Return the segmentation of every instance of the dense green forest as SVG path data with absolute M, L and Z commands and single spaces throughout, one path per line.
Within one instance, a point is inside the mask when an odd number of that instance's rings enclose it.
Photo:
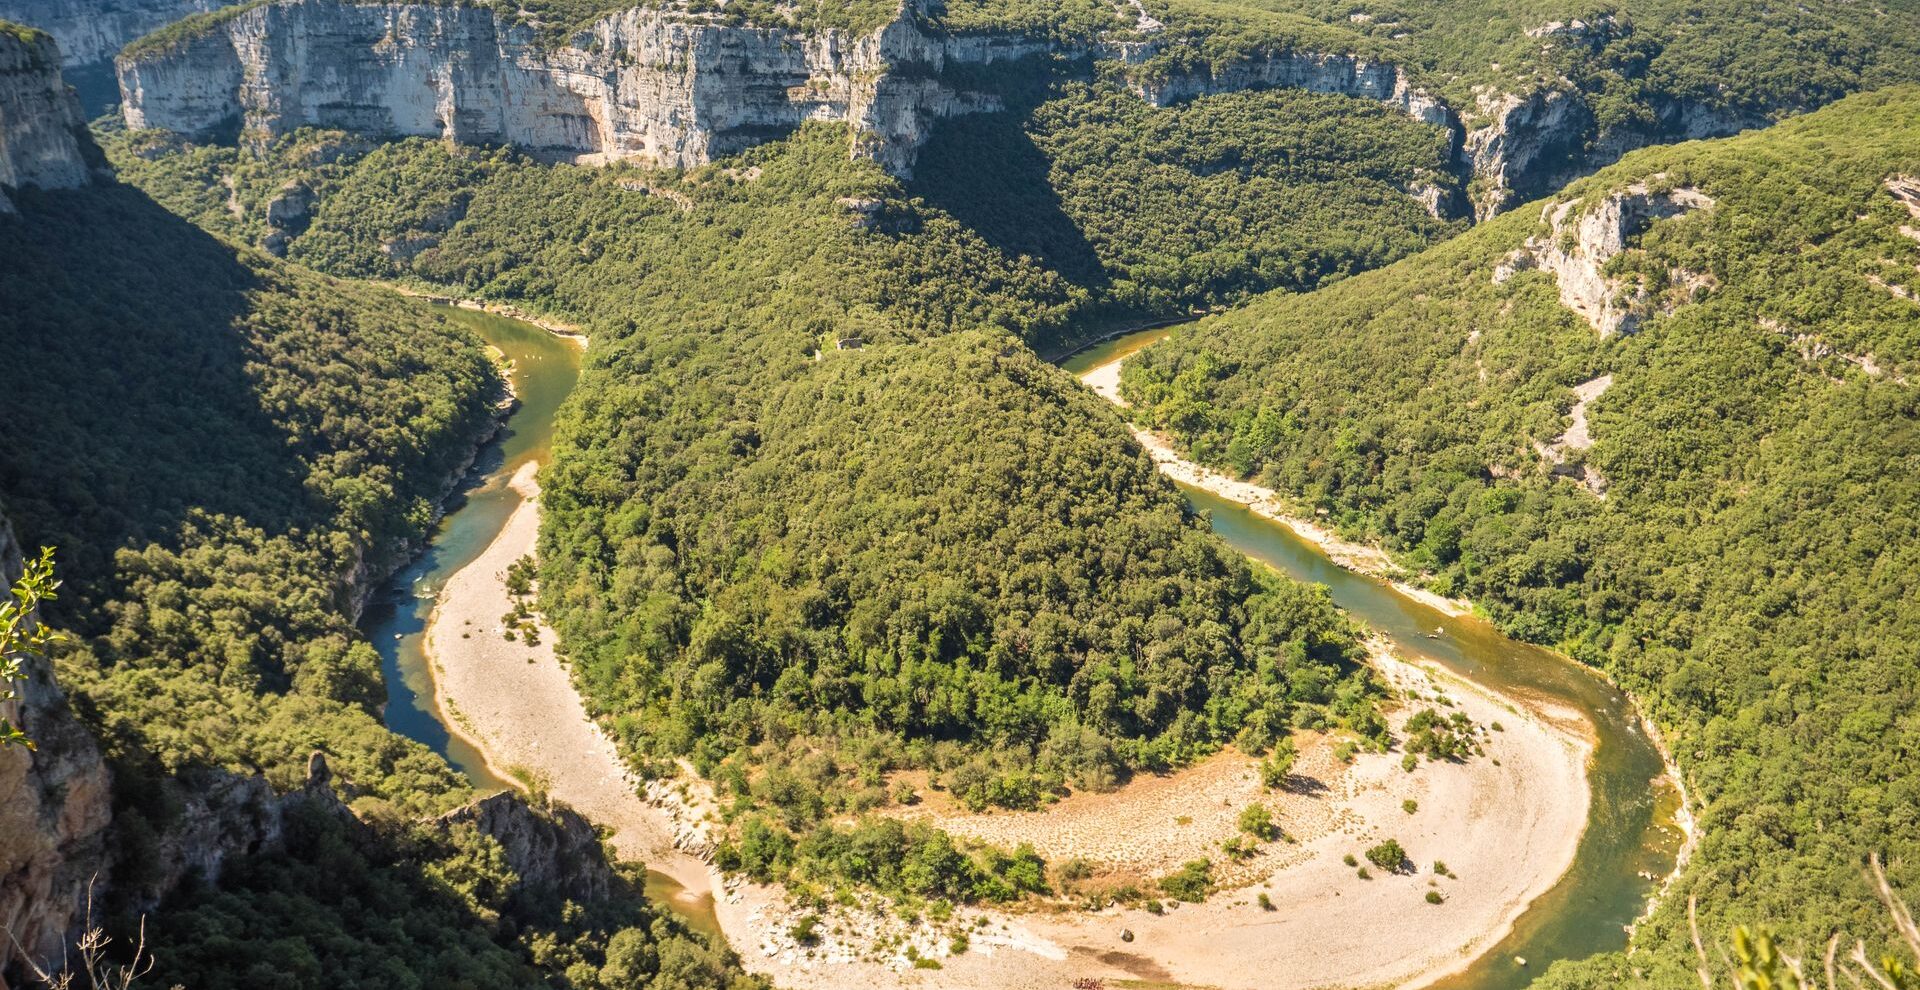
M 1067 68 L 1029 64 L 998 69 L 984 86 L 1002 93 L 1010 112 L 967 116 L 943 123 L 922 153 L 909 190 L 955 216 L 1007 255 L 1033 258 L 1092 292 L 1109 319 L 1171 317 L 1272 288 L 1300 289 L 1393 260 L 1460 229 L 1429 214 L 1408 191 L 1430 185 L 1438 204 L 1452 208 L 1461 193 L 1451 162 L 1451 135 L 1370 101 L 1287 90 L 1224 94 L 1166 109 L 1155 109 L 1112 79 L 1076 80 Z
M 1229 61 L 1255 46 L 1275 46 L 1355 52 L 1383 57 L 1416 70 L 1420 80 L 1471 119 L 1480 87 L 1513 94 L 1568 84 L 1592 104 L 1602 126 L 1650 122 L 1658 103 L 1679 103 L 1766 116 L 1817 107 L 1852 92 L 1915 80 L 1920 66 L 1920 11 L 1908 0 L 1873 5 L 1844 3 L 1803 4 L 1756 0 L 1704 4 L 1672 0 L 1391 0 L 1357 3 L 1346 0 L 1148 0 L 1148 5 L 1186 45 L 1171 47 L 1170 56 Z
M 1326 509 L 1346 533 L 1383 542 L 1444 592 L 1469 596 L 1506 628 L 1601 666 L 1638 694 L 1669 736 L 1698 804 L 1704 838 L 1678 889 L 1638 931 L 1631 966 L 1662 986 L 1692 979 L 1686 900 L 1697 897 L 1703 930 L 1770 921 L 1788 943 L 1886 929 L 1861 867 L 1869 851 L 1884 851 L 1898 889 L 1920 884 L 1920 830 L 1911 764 L 1920 743 L 1916 528 L 1920 523 L 1920 310 L 1911 299 L 1920 244 L 1889 183 L 1920 172 L 1920 90 L 1899 88 L 1861 96 L 1748 137 L 1640 152 L 1565 192 L 1581 212 L 1631 184 L 1703 190 L 1717 204 L 1645 229 L 1606 270 L 1617 279 L 1641 278 L 1676 307 L 1634 334 L 1606 339 L 1561 305 L 1552 273 L 1523 271 L 1501 281 L 1495 273 L 1528 236 L 1556 239 L 1539 207 L 1526 207 L 1408 260 L 1305 296 L 1274 296 L 1181 333 L 1130 362 L 1123 385 L 1145 418 L 1173 432 L 1197 457 L 1290 493 L 1304 509 Z M 1595 443 L 1568 456 L 1606 479 L 1605 497 L 1552 471 L 1534 445 L 1551 443 L 1571 425 L 1572 387 L 1606 373 L 1614 382 L 1587 410 Z M 1549 986 L 1617 986 L 1628 962 L 1612 955 L 1553 971 Z
M 582 988 L 632 985 L 637 974 L 679 972 L 684 987 L 745 985 L 731 957 L 657 914 L 626 880 L 581 919 L 582 903 L 513 904 L 516 877 L 494 844 L 468 826 L 439 831 L 414 822 L 473 796 L 439 756 L 382 728 L 380 660 L 352 628 L 359 597 L 428 532 L 436 504 L 492 425 L 502 383 L 473 338 L 391 292 L 334 281 L 230 245 L 191 226 L 128 185 L 60 192 L 15 191 L 20 214 L 0 216 L 0 345 L 0 417 L 13 426 L 0 453 L 0 502 L 28 545 L 57 545 L 63 592 L 46 615 L 69 635 L 57 667 L 79 713 L 99 733 L 115 776 L 111 913 L 148 892 L 166 835 L 181 824 L 185 801 L 221 772 L 261 773 L 281 791 L 301 784 L 310 753 L 324 751 L 351 786 L 357 825 L 316 809 L 292 814 L 286 851 L 232 859 L 219 886 L 192 883 L 165 903 L 150 929 L 157 979 L 201 988 L 329 985 L 519 987 L 545 982 Z M 405 917 L 369 915 L 367 905 L 405 903 Z
M 849 875 L 828 818 L 892 802 L 884 774 L 922 766 L 971 805 L 1034 806 L 1067 788 L 1111 786 L 1133 769 L 1173 766 L 1233 740 L 1257 752 L 1293 725 L 1342 726 L 1379 741 L 1384 731 L 1350 631 L 1323 594 L 1257 572 L 1213 539 L 1118 428 L 1112 411 L 1030 351 L 1082 333 L 1093 294 L 1029 258 L 1009 256 L 865 162 L 849 161 L 835 128 L 818 127 L 723 164 L 683 174 L 541 166 L 512 154 L 413 141 L 379 147 L 335 171 L 299 167 L 328 135 L 295 135 L 247 188 L 272 189 L 288 174 L 305 174 L 321 193 L 311 224 L 289 243 L 288 256 L 339 274 L 414 281 L 549 312 L 587 328 L 596 340 L 580 385 L 559 423 L 554 462 L 545 474 L 542 593 L 585 693 L 630 754 L 645 759 L 686 753 L 799 857 L 741 855 L 805 874 Z M 169 163 L 196 170 L 222 153 L 188 149 L 127 170 L 192 215 L 218 217 Z M 954 896 L 995 897 L 1022 889 L 1020 861 L 985 852 L 945 875 Z M 120 159 L 144 139 L 126 135 L 112 144 Z

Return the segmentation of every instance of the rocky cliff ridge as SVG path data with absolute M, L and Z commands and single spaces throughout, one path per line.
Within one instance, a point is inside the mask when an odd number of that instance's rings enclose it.
M 688 167 L 741 151 L 813 120 L 848 122 L 856 135 L 853 151 L 906 173 L 935 119 L 998 108 L 992 96 L 958 90 L 941 80 L 948 63 L 983 64 L 1047 50 L 1047 44 L 1008 38 L 938 39 L 905 14 L 870 34 L 725 25 L 709 16 L 672 9 L 634 9 L 603 18 L 565 47 L 544 49 L 526 25 L 508 24 L 487 7 L 352 3 L 329 0 L 286 0 L 245 10 L 172 45 L 137 46 L 117 64 L 128 126 L 162 128 L 203 138 L 236 129 L 250 137 L 272 137 L 308 125 L 390 136 L 426 136 L 471 143 L 511 143 L 531 150 L 591 160 L 637 158 L 668 167 Z
M 1010 34 L 947 34 L 928 27 L 919 0 L 908 1 L 893 20 L 871 33 L 732 25 L 678 7 L 633 9 L 601 19 L 561 48 L 543 48 L 530 30 L 478 7 L 343 3 L 339 0 L 283 0 L 235 14 L 203 32 L 165 44 L 137 44 L 117 61 L 127 125 L 162 128 L 204 139 L 236 132 L 267 139 L 308 124 L 387 136 L 424 136 L 476 143 L 504 143 L 578 159 L 635 158 L 668 167 L 693 167 L 779 136 L 812 119 L 851 124 L 854 154 L 874 159 L 897 174 L 907 174 L 936 120 L 1000 108 L 997 98 L 953 83 L 951 69 L 1047 55 L 1112 60 L 1127 66 L 1135 93 L 1159 106 L 1218 92 L 1284 87 L 1374 100 L 1453 133 L 1456 150 L 1462 145 L 1458 116 L 1395 64 L 1348 54 L 1269 52 L 1229 66 L 1168 72 L 1138 70 L 1164 51 L 1159 23 L 1142 19 L 1125 41 L 1068 43 Z
M 1544 206 L 1542 216 L 1547 226 L 1496 268 L 1493 278 L 1497 284 L 1526 269 L 1550 272 L 1556 280 L 1562 305 L 1583 317 L 1603 337 L 1634 332 L 1653 314 L 1671 310 L 1639 280 L 1614 277 L 1605 271 L 1611 261 L 1629 249 L 1631 241 L 1655 222 L 1714 206 L 1714 199 L 1693 188 L 1653 189 L 1644 181 L 1608 194 L 1582 210 L 1578 200 Z M 1708 285 L 1704 276 L 1676 271 L 1670 281 L 1684 295 Z
M 7 191 L 28 185 L 50 188 L 73 188 L 90 182 L 95 165 L 102 160 L 87 131 L 79 106 L 60 76 L 60 51 L 50 35 L 0 23 L 0 213 L 14 210 Z
M 110 776 L 94 738 L 73 714 L 45 659 L 28 657 L 25 680 L 13 686 L 19 698 L 0 707 L 0 714 L 35 742 L 35 749 L 0 747 L 0 853 L 0 939 L 0 988 L 23 983 L 22 956 L 38 960 L 58 958 L 66 936 L 81 923 L 89 887 L 108 862 L 106 836 L 111 817 Z M 0 518 L 0 587 L 10 588 L 22 573 L 22 552 L 10 523 Z
M 933 26 L 920 0 L 906 0 L 895 18 L 869 33 L 731 24 L 682 4 L 632 9 L 602 18 L 560 48 L 539 44 L 533 29 L 478 6 L 279 0 L 232 13 L 191 36 L 132 46 L 116 63 L 128 126 L 158 127 L 205 139 L 241 132 L 258 140 L 310 125 L 384 136 L 424 136 L 474 143 L 511 143 L 536 152 L 587 161 L 632 158 L 667 167 L 694 167 L 781 136 L 807 121 L 844 122 L 852 127 L 852 152 L 906 175 L 938 119 L 1000 109 L 995 96 L 969 89 L 952 70 L 1046 54 L 1117 62 L 1136 94 L 1159 106 L 1216 93 L 1269 88 L 1295 88 L 1376 101 L 1451 134 L 1457 173 L 1473 181 L 1473 213 L 1484 218 L 1642 145 L 1660 140 L 1728 134 L 1765 121 L 1690 104 L 1660 101 L 1652 125 L 1602 132 L 1584 98 L 1567 85 L 1549 84 L 1527 94 L 1482 93 L 1476 107 L 1452 108 L 1397 63 L 1350 53 L 1265 49 L 1225 62 L 1182 57 L 1183 39 L 1144 15 L 1122 36 L 1090 42 L 1063 42 L 1012 34 L 949 34 Z M 1466 204 L 1440 203 L 1431 190 L 1409 189 L 1437 212 L 1462 210 Z
M 68 66 L 106 63 L 128 43 L 192 13 L 212 10 L 224 5 L 223 0 L 0 0 L 0 18 L 30 25 L 53 35 Z

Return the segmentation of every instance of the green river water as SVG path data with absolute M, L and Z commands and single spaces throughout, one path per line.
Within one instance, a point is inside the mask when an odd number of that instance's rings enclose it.
M 1570 871 L 1520 917 L 1511 933 L 1465 972 L 1436 985 L 1447 990 L 1509 990 L 1525 985 L 1554 959 L 1575 959 L 1626 946 L 1626 928 L 1644 909 L 1658 882 L 1672 869 L 1684 836 L 1673 823 L 1679 796 L 1666 780 L 1659 751 L 1645 734 L 1629 698 L 1603 678 L 1562 654 L 1510 639 L 1479 617 L 1454 618 L 1397 592 L 1387 582 L 1346 570 L 1284 525 L 1259 517 L 1242 505 L 1196 489 L 1180 486 L 1193 507 L 1207 514 L 1216 533 L 1241 552 L 1293 578 L 1328 586 L 1335 602 L 1351 616 L 1389 638 L 1402 656 L 1415 662 L 1430 661 L 1503 694 L 1542 701 L 1583 713 L 1597 743 L 1588 772 L 1592 798 L 1587 826 Z M 1140 331 L 1087 348 L 1060 362 L 1062 368 L 1076 375 L 1139 351 L 1178 328 Z
M 1446 990 L 1501 990 L 1523 986 L 1549 962 L 1623 947 L 1626 925 L 1642 910 L 1659 877 L 1671 869 L 1681 838 L 1670 822 L 1678 800 L 1662 782 L 1659 754 L 1642 732 L 1628 699 L 1602 679 L 1560 654 L 1507 639 L 1481 619 L 1450 617 L 1397 593 L 1384 582 L 1344 570 L 1284 526 L 1257 517 L 1242 506 L 1193 489 L 1185 494 L 1226 541 L 1247 555 L 1293 577 L 1328 585 L 1336 602 L 1358 620 L 1390 638 L 1408 660 L 1430 660 L 1502 693 L 1540 699 L 1582 712 L 1591 721 L 1597 745 L 1590 773 L 1593 797 L 1589 822 L 1571 872 L 1527 910 L 1510 935 L 1465 972 L 1440 984 Z M 484 451 L 473 482 L 446 517 L 425 553 L 368 608 L 361 627 L 382 654 L 389 694 L 385 717 L 390 728 L 433 747 L 484 790 L 510 786 L 488 770 L 480 754 L 446 729 L 433 702 L 433 685 L 423 649 L 425 628 L 437 593 L 448 577 L 474 559 L 498 533 L 521 499 L 506 482 L 527 460 L 544 461 L 549 453 L 554 414 L 579 377 L 580 351 L 574 344 L 524 322 L 451 307 L 446 314 L 473 330 L 513 362 L 513 380 L 520 403 L 498 441 Z M 1068 357 L 1061 366 L 1074 374 L 1130 353 L 1172 332 L 1161 328 L 1113 340 Z M 674 905 L 699 929 L 717 931 L 709 905 L 690 907 L 664 875 L 650 874 L 647 892 L 659 902 Z
M 478 750 L 447 729 L 434 702 L 434 687 L 425 649 L 425 632 L 437 595 L 447 579 L 478 557 L 502 529 L 522 499 L 507 483 L 527 461 L 545 462 L 549 456 L 555 414 L 578 380 L 582 353 L 578 345 L 532 324 L 488 313 L 454 307 L 438 307 L 449 318 L 469 328 L 511 363 L 511 378 L 518 403 L 499 436 L 482 451 L 466 487 L 449 510 L 422 556 L 394 578 L 386 592 L 370 603 L 360 626 L 382 657 L 388 693 L 385 716 L 388 727 L 435 750 L 466 775 L 477 790 L 493 791 L 516 786 L 493 773 Z M 685 898 L 677 881 L 663 873 L 649 872 L 646 881 L 647 897 L 676 911 L 696 930 L 720 934 L 711 898 Z

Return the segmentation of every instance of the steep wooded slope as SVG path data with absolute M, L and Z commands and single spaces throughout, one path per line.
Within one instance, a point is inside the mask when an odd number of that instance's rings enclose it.
M 1199 458 L 1253 475 L 1404 555 L 1443 591 L 1471 596 L 1508 628 L 1603 666 L 1640 694 L 1669 733 L 1698 803 L 1705 838 L 1679 889 L 1635 936 L 1664 980 L 1684 980 L 1691 955 L 1683 917 L 1687 897 L 1699 897 L 1704 925 L 1763 920 L 1818 942 L 1836 927 L 1865 933 L 1885 924 L 1861 875 L 1866 853 L 1882 849 L 1909 887 L 1920 843 L 1909 764 L 1920 734 L 1913 712 L 1920 645 L 1915 527 L 1920 517 L 1920 303 L 1913 174 L 1920 170 L 1920 90 L 1873 93 L 1742 138 L 1641 152 L 1565 192 L 1400 263 L 1306 296 L 1268 298 L 1182 334 L 1131 363 L 1123 385 L 1146 417 L 1174 432 Z M 1605 334 L 1607 307 L 1636 316 L 1638 332 Z M 1600 960 L 1573 977 L 1603 985 L 1619 960 Z

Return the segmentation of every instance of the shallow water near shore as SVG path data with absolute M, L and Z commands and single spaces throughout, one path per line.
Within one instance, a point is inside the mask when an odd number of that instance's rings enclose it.
M 1327 585 L 1339 606 L 1388 638 L 1410 662 L 1431 662 L 1501 692 L 1582 713 L 1598 743 L 1590 770 L 1593 808 L 1574 863 L 1564 878 L 1529 907 L 1505 938 L 1480 954 L 1467 970 L 1434 984 L 1446 990 L 1507 990 L 1524 986 L 1556 959 L 1573 959 L 1625 946 L 1625 926 L 1641 912 L 1659 877 L 1671 869 L 1681 838 L 1671 823 L 1675 800 L 1670 788 L 1657 784 L 1663 765 L 1624 696 L 1600 677 L 1558 654 L 1509 639 L 1478 618 L 1452 618 L 1397 593 L 1385 582 L 1344 569 L 1288 529 L 1228 500 L 1183 487 L 1194 508 L 1207 513 L 1217 534 L 1245 554 L 1290 576 Z M 579 347 L 518 319 L 448 307 L 441 312 L 476 332 L 513 362 L 513 382 L 521 403 L 475 467 L 472 481 L 438 528 L 427 551 L 369 606 L 361 627 L 382 655 L 388 687 L 387 724 L 439 752 L 483 791 L 513 786 L 489 769 L 482 754 L 449 730 L 435 704 L 433 679 L 424 650 L 424 633 L 440 587 L 490 545 L 522 500 L 506 483 L 522 464 L 547 458 L 555 413 L 579 377 Z M 669 876 L 649 872 L 646 887 L 651 900 L 678 913 L 696 930 L 720 935 L 711 900 L 689 898 Z M 1074 355 L 1061 365 L 1074 373 L 1129 355 L 1176 330 L 1160 328 L 1109 340 Z
M 1389 639 L 1402 657 L 1417 664 L 1430 662 L 1502 693 L 1578 713 L 1589 726 L 1596 745 L 1588 773 L 1593 802 L 1573 866 L 1551 890 L 1533 902 L 1501 941 L 1483 950 L 1466 970 L 1430 985 L 1445 990 L 1512 990 L 1527 985 L 1555 960 L 1580 958 L 1626 947 L 1626 926 L 1641 914 L 1659 882 L 1672 868 L 1684 837 L 1673 821 L 1679 796 L 1666 781 L 1659 751 L 1643 732 L 1630 699 L 1596 673 L 1560 654 L 1506 637 L 1485 620 L 1471 616 L 1454 618 L 1397 592 L 1387 582 L 1343 568 L 1286 526 L 1260 516 L 1240 504 L 1182 484 L 1181 490 L 1224 540 L 1249 557 L 1295 579 L 1326 585 L 1340 608 Z M 1060 367 L 1076 375 L 1129 356 L 1179 329 L 1147 330 L 1098 344 L 1063 361 Z
M 360 627 L 380 653 L 388 692 L 385 717 L 388 727 L 440 753 L 480 791 L 490 792 L 517 786 L 493 771 L 482 753 L 447 727 L 436 704 L 433 677 L 425 650 L 425 633 L 438 593 L 449 577 L 475 560 L 498 535 L 523 499 L 508 485 L 515 472 L 529 461 L 545 463 L 549 455 L 555 414 L 578 380 L 582 353 L 579 345 L 531 324 L 490 313 L 448 306 L 435 306 L 436 311 L 471 330 L 511 362 L 511 377 L 518 403 L 498 437 L 482 451 L 465 486 L 435 532 L 427 550 L 369 605 Z M 721 937 L 711 896 L 687 897 L 675 879 L 649 870 L 644 889 L 650 900 L 675 912 L 694 930 Z

